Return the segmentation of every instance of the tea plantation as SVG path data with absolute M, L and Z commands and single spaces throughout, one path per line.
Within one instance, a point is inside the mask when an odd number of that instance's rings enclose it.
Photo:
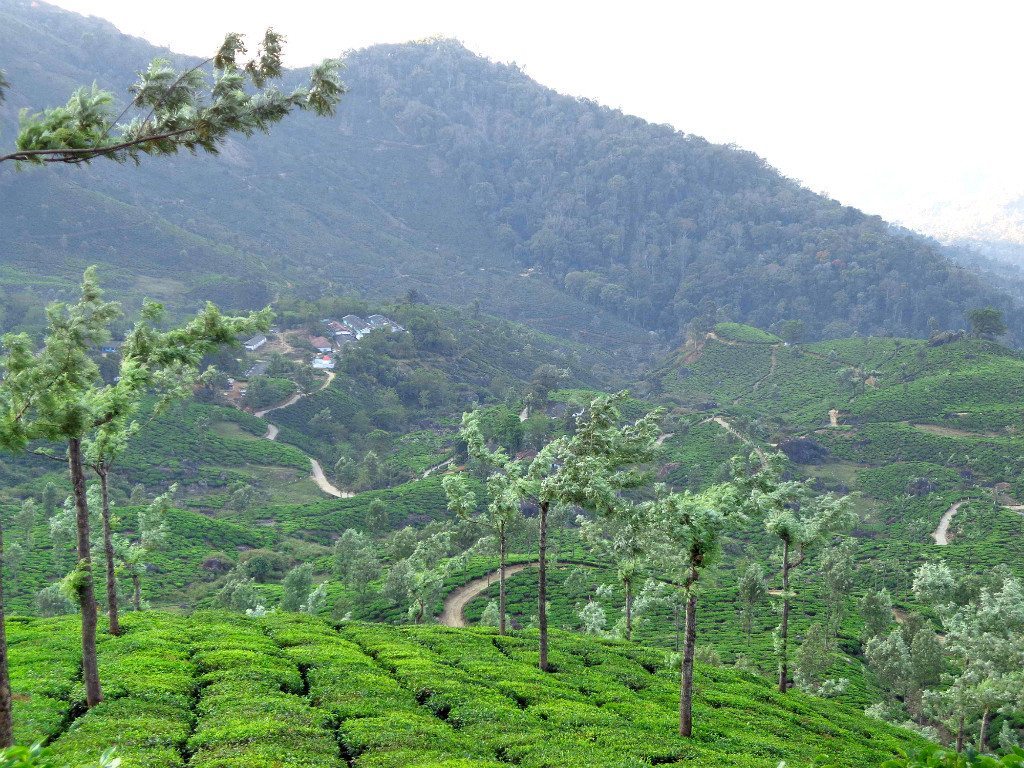
M 273 614 L 256 620 L 229 613 L 202 612 L 186 617 L 157 612 L 126 615 L 123 636 L 100 635 L 100 669 L 106 684 L 106 701 L 86 713 L 77 677 L 79 660 L 73 619 L 14 619 L 9 626 L 18 741 L 48 740 L 59 765 L 86 766 L 111 743 L 117 745 L 123 768 L 206 768 L 292 766 L 323 768 L 350 765 L 360 768 L 544 766 L 776 766 L 870 766 L 922 744 L 914 735 L 868 718 L 848 706 L 791 692 L 783 697 L 761 677 L 729 669 L 697 666 L 696 737 L 689 741 L 676 737 L 678 682 L 661 652 L 624 642 L 600 641 L 558 631 L 553 636 L 551 672 L 536 670 L 536 637 L 530 632 L 502 638 L 493 631 L 346 623 L 337 628 L 302 614 Z

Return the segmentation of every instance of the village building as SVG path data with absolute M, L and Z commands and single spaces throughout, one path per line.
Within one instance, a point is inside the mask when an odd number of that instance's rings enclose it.
M 329 355 L 323 354 L 325 355 L 319 355 L 314 358 L 312 362 L 312 368 L 319 370 L 334 370 L 335 366 L 334 360 Z
M 265 335 L 259 334 L 244 342 L 244 348 L 250 352 L 255 351 L 267 343 L 267 338 Z
M 327 338 L 318 336 L 309 338 L 311 345 L 321 353 L 330 353 L 333 349 L 333 345 Z
M 359 316 L 350 314 L 342 318 L 343 323 L 355 334 L 356 339 L 360 339 L 373 328 Z
M 269 367 L 269 362 L 260 361 L 255 364 L 246 371 L 244 378 L 248 379 L 265 374 Z

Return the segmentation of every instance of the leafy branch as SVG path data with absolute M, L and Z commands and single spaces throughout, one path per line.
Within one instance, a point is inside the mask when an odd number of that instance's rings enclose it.
M 155 58 L 130 89 L 132 98 L 120 114 L 113 116 L 114 94 L 95 85 L 75 90 L 66 105 L 34 113 L 23 109 L 14 152 L 0 156 L 0 160 L 40 165 L 51 163 L 81 164 L 102 156 L 120 163 L 131 161 L 138 164 L 143 155 L 173 155 L 180 151 L 217 153 L 232 132 L 250 136 L 259 131 L 264 133 L 294 110 L 310 111 L 319 116 L 332 116 L 345 88 L 339 77 L 341 62 L 330 58 L 312 67 L 308 83 L 286 93 L 273 84 L 283 76 L 282 56 L 285 37 L 269 28 L 252 59 L 242 61 L 247 51 L 241 34 L 229 33 L 215 55 L 179 73 L 167 59 Z M 9 83 L 0 70 L 0 102 Z

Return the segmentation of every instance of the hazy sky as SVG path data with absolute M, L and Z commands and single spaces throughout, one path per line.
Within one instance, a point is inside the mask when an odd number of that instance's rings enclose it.
M 942 203 L 983 208 L 1024 193 L 1024 153 L 1021 149 L 1024 63 L 1019 53 L 1024 1 L 871 0 L 650 2 L 639 0 L 615 3 L 562 1 L 315 2 L 310 0 L 175 0 L 173 5 L 132 0 L 54 0 L 62 7 L 110 19 L 122 30 L 187 53 L 212 53 L 226 30 L 260 33 L 269 24 L 288 35 L 289 64 L 298 65 L 376 42 L 398 42 L 438 35 L 458 37 L 473 50 L 498 61 L 515 61 L 540 82 L 718 142 L 734 143 L 757 152 L 788 176 L 864 210 L 925 228 L 920 212 Z

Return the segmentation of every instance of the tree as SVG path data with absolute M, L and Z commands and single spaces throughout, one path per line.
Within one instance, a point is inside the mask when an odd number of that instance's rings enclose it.
M 659 429 L 660 410 L 653 411 L 634 423 L 619 427 L 620 415 L 617 405 L 627 396 L 623 393 L 595 398 L 578 418 L 574 435 L 552 439 L 531 459 L 511 459 L 502 448 L 490 449 L 483 435 L 480 411 L 464 414 L 461 435 L 467 444 L 469 455 L 493 470 L 488 480 L 489 494 L 501 497 L 508 505 L 530 503 L 538 508 L 538 601 L 539 667 L 543 672 L 548 670 L 547 573 L 548 521 L 552 508 L 558 505 L 577 505 L 600 515 L 610 515 L 619 507 L 619 493 L 642 484 L 645 478 L 635 467 L 653 458 Z
M 840 544 L 827 548 L 822 554 L 819 567 L 826 589 L 826 603 L 828 611 L 827 624 L 828 638 L 837 638 L 842 622 L 844 608 L 848 594 L 853 586 L 855 569 L 853 560 L 854 540 L 846 537 Z
M 833 654 L 829 646 L 829 631 L 819 622 L 815 622 L 810 626 L 796 655 L 795 674 L 795 682 L 801 689 L 814 693 L 819 691 L 826 675 L 833 664 Z
M 91 350 L 109 340 L 111 324 L 121 315 L 117 303 L 104 301 L 93 267 L 85 271 L 79 301 L 73 305 L 56 303 L 47 308 L 48 328 L 42 349 L 35 352 L 28 334 L 7 334 L 2 340 L 6 354 L 0 361 L 4 376 L 0 386 L 0 448 L 21 453 L 38 443 L 64 444 L 75 512 L 78 563 L 72 583 L 78 592 L 82 625 L 83 671 L 88 706 L 95 706 L 102 698 L 96 658 L 96 605 L 93 585 L 89 509 L 86 485 L 86 448 L 109 430 L 113 431 L 126 424 L 139 407 L 144 394 L 159 388 L 169 379 L 180 381 L 180 372 L 197 368 L 205 351 L 221 344 L 233 344 L 238 335 L 269 324 L 268 312 L 244 318 L 226 318 L 211 304 L 186 325 L 169 331 L 158 331 L 154 324 L 163 315 L 160 305 L 146 301 L 138 322 L 123 344 L 119 380 L 109 385 L 103 381 Z M 170 398 L 178 391 L 172 386 L 164 394 Z M 43 448 L 34 451 L 49 456 Z
M 658 488 L 658 498 L 644 507 L 652 517 L 652 527 L 659 532 L 660 547 L 655 554 L 659 561 L 670 565 L 677 574 L 677 582 L 686 593 L 685 630 L 680 680 L 679 733 L 684 737 L 692 737 L 693 664 L 696 646 L 696 617 L 699 580 L 704 569 L 711 565 L 721 552 L 721 541 L 726 525 L 741 515 L 740 497 L 737 486 L 731 483 L 715 485 L 699 494 L 686 493 L 667 493 L 664 487 Z
M 441 481 L 447 496 L 449 509 L 462 520 L 474 519 L 496 538 L 498 546 L 499 568 L 499 597 L 497 606 L 499 635 L 504 635 L 506 631 L 506 572 L 508 535 L 511 527 L 520 516 L 520 503 L 513 487 L 496 474 L 492 475 L 488 482 L 489 504 L 481 515 L 474 517 L 477 507 L 477 496 L 469 487 L 468 479 L 461 473 L 445 474 Z
M 22 504 L 15 518 L 15 524 L 20 533 L 23 545 L 28 548 L 31 548 L 33 543 L 33 530 L 38 515 L 36 502 L 32 499 L 25 499 Z
M 115 554 L 132 582 L 132 604 L 135 611 L 142 611 L 141 578 L 146 572 L 146 556 L 163 545 L 169 533 L 166 521 L 166 515 L 172 504 L 174 495 L 177 491 L 177 485 L 173 484 L 165 493 L 158 496 L 138 513 L 138 541 L 131 542 L 122 537 L 115 537 L 114 542 Z
M 312 583 L 313 567 L 311 563 L 305 563 L 295 567 L 288 572 L 283 581 L 282 610 L 292 612 L 298 612 L 306 602 L 313 588 Z
M 949 589 L 954 576 L 944 564 L 928 564 L 917 571 L 914 582 L 915 594 L 921 600 L 948 600 L 948 602 L 932 602 L 931 606 L 939 616 L 946 634 L 945 652 L 952 671 L 944 687 L 925 691 L 924 698 L 925 709 L 948 722 L 956 733 L 956 749 L 963 750 L 968 720 L 979 717 L 978 751 L 986 751 L 990 717 L 1003 707 L 1013 706 L 1020 698 L 1020 692 L 1024 685 L 1024 587 L 1017 578 L 997 569 L 994 580 L 972 595 L 973 590 Z M 958 594 L 963 601 L 954 602 Z
M 581 515 L 577 517 L 582 539 L 596 557 L 613 565 L 624 594 L 624 638 L 631 641 L 634 621 L 634 600 L 637 583 L 651 552 L 656 534 L 649 516 L 640 508 L 623 504 L 614 515 L 588 519 Z
M 12 697 L 9 677 L 8 650 L 6 640 L 5 617 L 4 611 L 0 609 L 0 638 L 4 638 L 4 642 L 0 642 L 0 747 L 9 747 L 13 745 Z M 0 524 L 0 573 L 4 564 L 4 553 L 3 528 Z M 0 608 L 3 605 L 3 588 L 2 579 L 0 579 Z
M 847 529 L 853 521 L 849 498 L 832 495 L 816 496 L 809 481 L 782 480 L 784 458 L 780 453 L 763 459 L 752 457 L 746 464 L 735 462 L 734 467 L 749 495 L 750 505 L 764 516 L 766 531 L 781 542 L 782 580 L 782 602 L 781 621 L 778 631 L 779 691 L 785 693 L 789 686 L 789 655 L 788 650 L 789 620 L 792 597 L 790 578 L 793 570 L 803 564 L 813 548 L 826 542 L 834 535 Z M 760 466 L 759 470 L 751 473 L 752 466 Z
M 1005 334 L 1008 329 L 1004 319 L 1003 311 L 990 307 L 986 308 L 976 308 L 969 311 L 967 315 L 973 335 L 978 338 L 993 340 Z
M 338 77 L 339 62 L 330 59 L 313 67 L 308 85 L 283 93 L 272 83 L 281 79 L 284 37 L 268 28 L 256 56 L 248 61 L 239 60 L 247 53 L 243 36 L 229 33 L 215 55 L 180 73 L 165 59 L 154 59 L 131 88 L 132 98 L 120 114 L 113 113 L 114 95 L 95 86 L 77 89 L 66 105 L 23 116 L 14 152 L 0 156 L 0 161 L 31 164 L 63 163 L 80 164 L 99 158 L 139 163 L 143 155 L 173 155 L 184 149 L 194 154 L 198 150 L 216 154 L 231 134 L 265 132 L 295 109 L 308 110 L 320 116 L 332 115 L 344 89 Z
M 367 514 L 366 525 L 369 531 L 375 534 L 379 534 L 383 533 L 388 529 L 389 523 L 389 516 L 386 503 L 381 498 L 374 498 L 370 503 Z
M 418 624 L 425 622 L 429 610 L 441 598 L 445 578 L 452 572 L 454 565 L 448 558 L 452 544 L 450 531 L 444 530 L 433 534 L 417 543 L 411 555 L 396 563 L 390 570 L 385 586 L 385 594 L 396 602 L 406 601 L 409 619 Z
M 768 590 L 763 568 L 757 563 L 751 563 L 745 569 L 738 582 L 738 596 L 742 609 L 744 630 L 748 637 L 751 635 L 754 616 L 756 607 L 765 601 L 768 596 Z
M 869 641 L 886 633 L 893 620 L 892 603 L 888 590 L 884 589 L 868 591 L 862 599 L 860 605 L 860 614 L 864 624 L 863 639 Z
M 798 343 L 806 336 L 806 325 L 804 321 L 798 319 L 794 320 L 792 319 L 783 321 L 779 323 L 777 333 L 783 340 L 789 343 Z

